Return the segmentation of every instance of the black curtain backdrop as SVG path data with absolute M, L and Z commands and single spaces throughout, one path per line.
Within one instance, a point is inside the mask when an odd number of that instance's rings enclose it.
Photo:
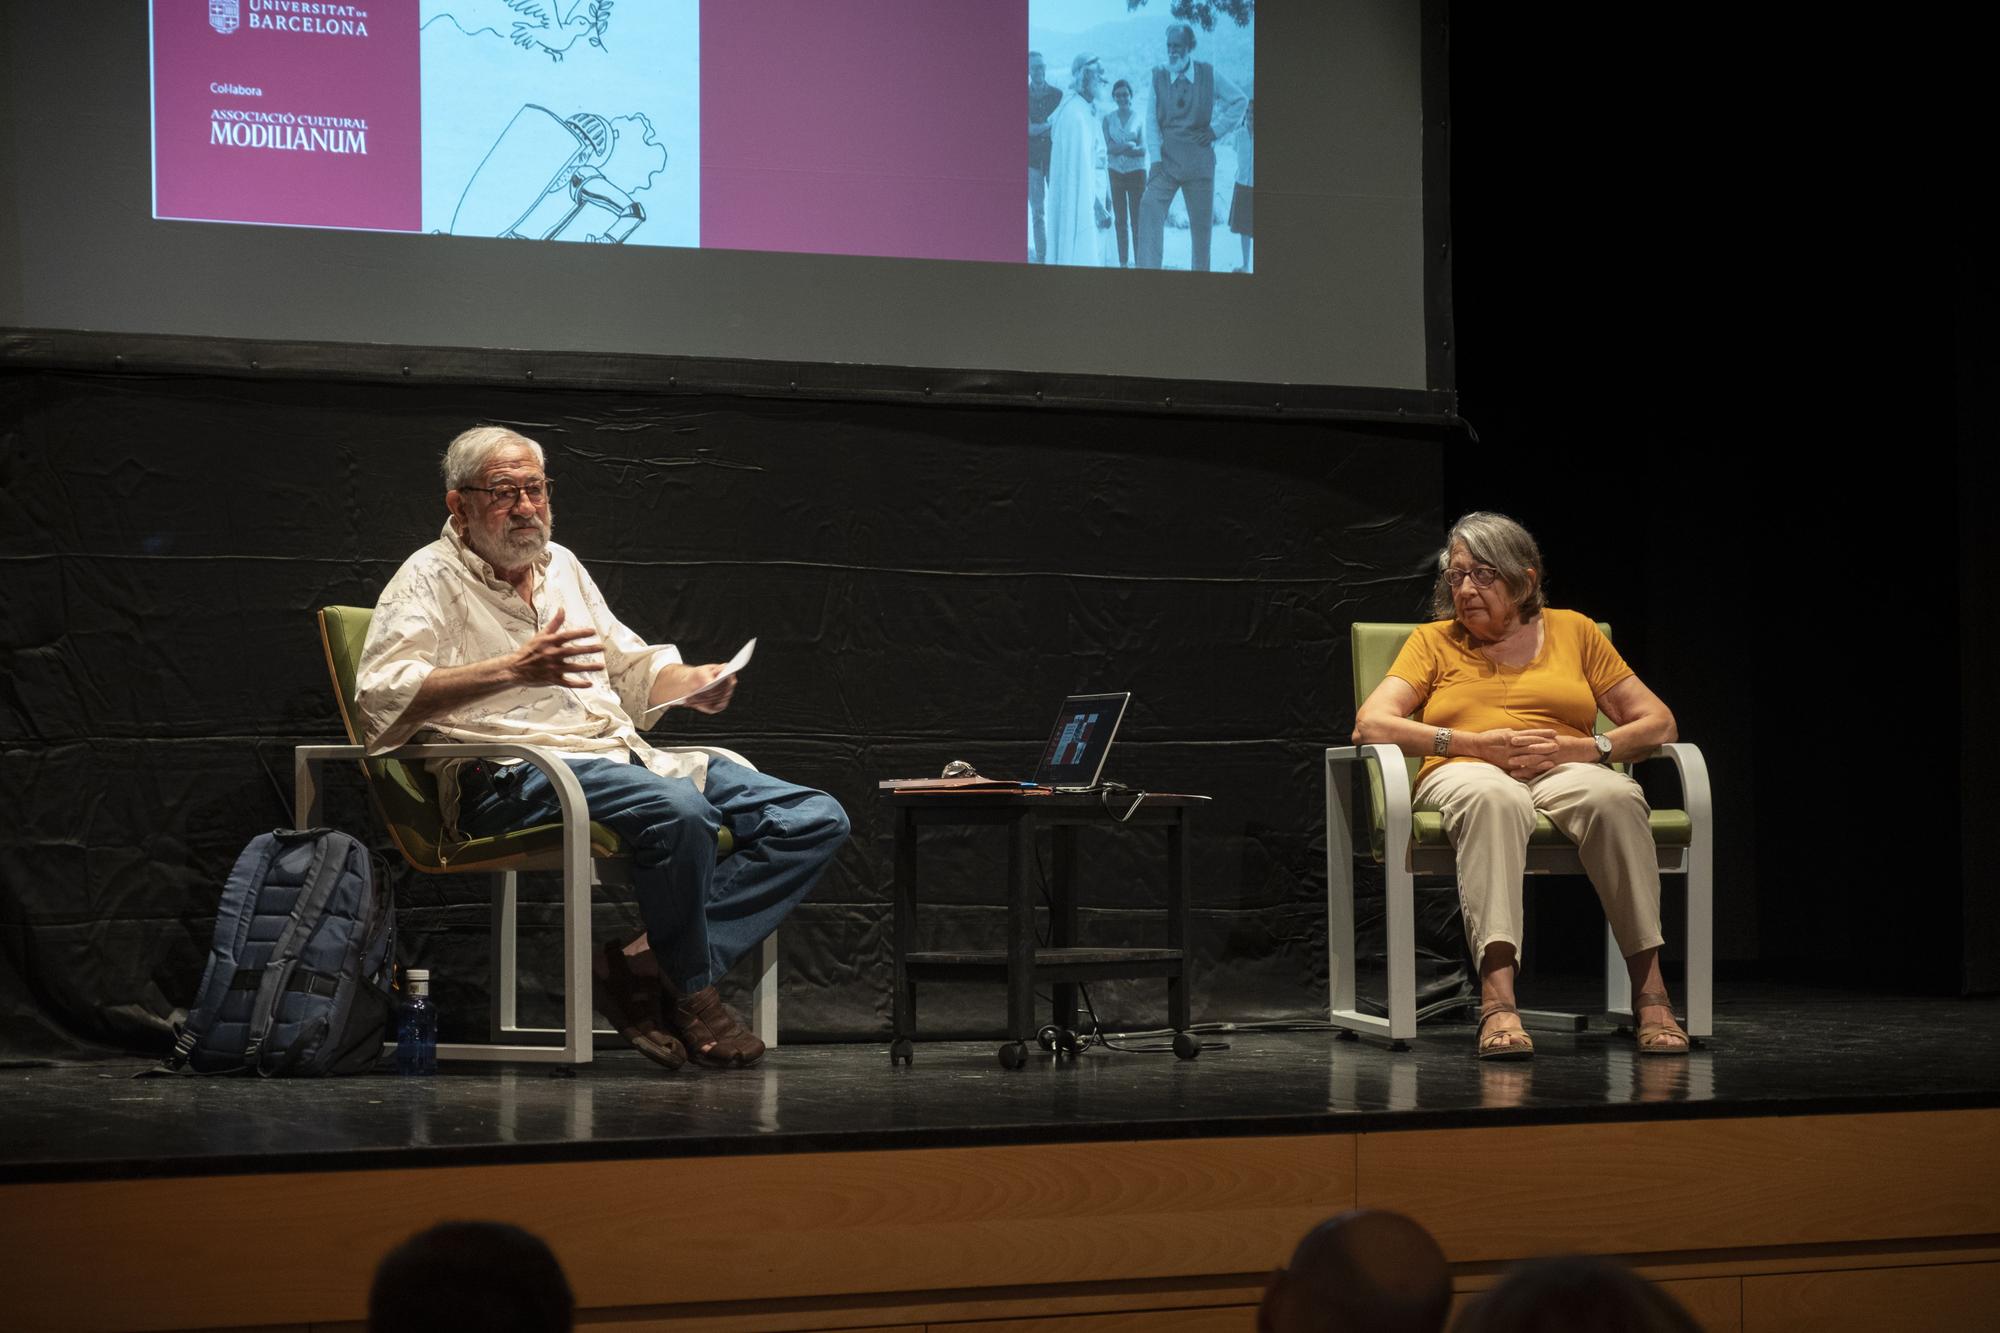
M 478 420 L 506 422 L 543 441 L 561 486 L 555 536 L 582 556 L 627 624 L 700 660 L 720 660 L 752 634 L 761 646 L 729 713 L 716 719 L 672 714 L 672 738 L 730 743 L 769 771 L 832 791 L 854 817 L 854 840 L 781 935 L 785 1039 L 876 1038 L 887 1032 L 889 847 L 873 784 L 966 758 L 990 773 L 1030 771 L 1058 700 L 1073 689 L 1130 689 L 1136 696 L 1106 776 L 1136 787 L 1210 792 L 1194 842 L 1196 1014 L 1207 1021 L 1312 1017 L 1325 1011 L 1322 749 L 1352 727 L 1346 627 L 1354 619 L 1414 618 L 1439 530 L 1440 443 L 1416 432 L 1313 424 L 387 384 L 90 374 L 13 367 L 0 374 L 0 556 L 8 569 L 0 737 L 0 1056 L 56 1055 L 87 1043 L 156 1050 L 198 981 L 221 879 L 250 835 L 289 822 L 293 744 L 342 739 L 311 614 L 323 603 L 369 604 L 402 558 L 435 536 L 445 516 L 436 458 L 451 434 Z M 434 967 L 448 1026 L 477 1033 L 486 1013 L 487 890 L 482 879 L 398 874 L 406 961 Z M 1149 943 L 1161 937 L 1161 852 L 1147 839 L 1084 836 L 1085 941 Z M 929 940 L 997 939 L 1003 846 L 974 833 L 925 845 L 940 908 L 923 919 Z M 525 913 L 526 1018 L 548 1013 L 559 982 L 551 882 Z M 994 1030 L 1003 1014 L 998 990 L 931 987 L 925 997 L 927 1032 Z M 1164 1020 L 1160 986 L 1093 987 L 1107 1023 L 1151 1027 Z M 335 785 L 329 821 L 386 845 L 356 778 Z

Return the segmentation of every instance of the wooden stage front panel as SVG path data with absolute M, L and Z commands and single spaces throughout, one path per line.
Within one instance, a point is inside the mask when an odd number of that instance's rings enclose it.
M 16 1184 L 0 1188 L 0 1322 L 10 1329 L 182 1329 L 237 1326 L 338 1328 L 362 1319 L 368 1279 L 383 1252 L 410 1232 L 447 1218 L 505 1219 L 546 1236 L 568 1271 L 582 1313 L 599 1330 L 953 1329 L 1017 1333 L 1246 1330 L 1265 1275 L 1313 1222 L 1352 1206 L 1394 1207 L 1424 1222 L 1444 1245 L 1462 1295 L 1475 1298 L 1515 1257 L 1573 1250 L 1617 1254 L 1664 1283 L 1711 1329 L 1862 1328 L 1891 1311 L 1903 1327 L 1975 1327 L 2000 1303 L 2000 1110 L 1949 1110 L 907 1150 L 803 1153 Z M 700 1242 L 675 1243 L 692 1226 Z

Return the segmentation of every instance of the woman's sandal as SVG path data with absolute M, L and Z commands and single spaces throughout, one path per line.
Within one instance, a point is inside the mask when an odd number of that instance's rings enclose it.
M 1515 1005 L 1506 1003 L 1495 1003 L 1481 1008 L 1477 1032 L 1477 1057 L 1481 1060 L 1508 1061 L 1526 1060 L 1533 1056 L 1534 1046 L 1532 1039 L 1525 1031 L 1518 1029 L 1506 1029 L 1487 1034 L 1486 1028 L 1489 1021 L 1498 1014 L 1519 1013 Z
M 1637 1015 L 1640 1009 L 1651 1006 L 1666 1007 L 1671 1015 L 1670 997 L 1665 992 L 1645 992 L 1635 997 L 1632 1006 L 1635 1021 L 1637 1049 L 1640 1055 L 1653 1056 L 1685 1056 L 1689 1051 L 1692 1039 L 1678 1023 L 1670 1018 L 1666 1023 L 1637 1023 Z

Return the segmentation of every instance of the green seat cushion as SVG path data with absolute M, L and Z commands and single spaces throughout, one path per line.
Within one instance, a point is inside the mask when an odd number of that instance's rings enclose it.
M 1691 820 L 1684 810 L 1655 810 L 1650 812 L 1650 825 L 1655 846 L 1685 847 L 1691 845 L 1693 829 Z M 1412 843 L 1419 848 L 1441 848 L 1450 846 L 1441 815 L 1435 811 L 1417 810 L 1412 815 Z M 1529 847 L 1565 846 L 1568 842 L 1545 815 L 1538 815 L 1529 839 Z M 1371 851 L 1375 860 L 1382 861 L 1384 852 L 1384 833 L 1378 824 L 1371 833 Z
M 442 849 L 438 844 L 435 825 L 419 828 L 409 824 L 392 822 L 391 828 L 399 845 L 420 870 L 437 870 L 469 868 L 496 862 L 516 862 L 525 859 L 555 859 L 561 848 L 562 824 L 550 823 L 491 836 L 448 842 Z M 623 851 L 619 836 L 594 820 L 589 827 L 591 856 L 614 857 Z
M 552 863 L 561 851 L 562 824 L 549 823 L 487 837 L 474 838 L 452 844 L 442 860 L 435 845 L 423 840 L 417 831 L 402 825 L 394 828 L 399 841 L 422 869 L 460 869 L 492 862 L 529 860 Z M 594 820 L 589 826 L 591 856 L 609 859 L 625 854 L 620 836 Z M 717 856 L 727 856 L 734 851 L 733 833 L 725 827 L 717 834 Z

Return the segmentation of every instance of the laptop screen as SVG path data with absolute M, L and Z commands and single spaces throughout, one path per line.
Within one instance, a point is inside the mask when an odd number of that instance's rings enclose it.
M 1054 787 L 1089 787 L 1098 783 L 1107 755 L 1130 698 L 1129 692 L 1071 696 L 1063 702 L 1034 778 L 1037 784 Z

